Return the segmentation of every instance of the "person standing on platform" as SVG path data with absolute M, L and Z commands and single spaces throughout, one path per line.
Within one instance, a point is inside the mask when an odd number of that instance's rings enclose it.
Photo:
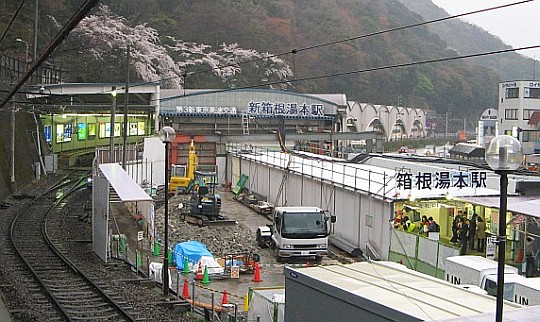
M 460 210 L 456 216 L 455 216 L 453 221 L 452 224 L 452 237 L 450 241 L 450 243 L 457 243 L 459 238 L 459 224 L 461 220 L 461 212 Z
M 477 219 L 478 215 L 475 213 L 473 213 L 473 215 L 470 221 L 469 228 L 469 237 L 468 235 L 469 241 L 469 247 L 471 250 L 475 250 L 476 233 Z
M 486 225 L 484 221 L 481 217 L 478 217 L 478 221 L 476 227 L 477 248 L 479 252 L 483 253 L 485 249 L 486 241 Z
M 460 235 L 461 247 L 460 255 L 465 255 L 467 250 L 467 245 L 469 242 L 468 238 L 469 232 L 469 223 L 470 223 L 469 219 L 466 219 L 462 221 L 460 231 L 461 231 Z
M 526 253 L 526 277 L 531 277 L 536 275 L 536 269 L 533 246 L 534 244 L 534 238 L 530 236 L 527 236 L 525 241 L 526 241 L 525 249 Z

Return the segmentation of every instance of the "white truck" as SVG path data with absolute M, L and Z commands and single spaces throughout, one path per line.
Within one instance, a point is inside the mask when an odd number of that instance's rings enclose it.
M 270 225 L 259 227 L 257 231 L 257 240 L 260 247 L 271 247 L 278 260 L 283 258 L 300 257 L 314 257 L 318 262 L 328 251 L 328 235 L 330 234 L 332 225 L 336 220 L 335 215 L 330 215 L 328 212 L 316 207 L 291 206 L 293 207 L 276 207 L 273 211 L 273 223 Z
M 496 282 L 498 264 L 497 262 L 480 256 L 466 255 L 461 256 L 454 256 L 446 258 L 446 264 L 445 277 L 447 281 L 453 284 L 469 284 L 476 285 L 484 289 L 489 276 L 494 277 Z M 509 274 L 518 274 L 518 269 L 509 265 L 505 265 L 505 277 Z
M 467 255 L 462 256 L 455 256 L 446 258 L 446 266 L 445 277 L 448 282 L 459 285 L 475 285 L 484 290 L 490 295 L 497 296 L 497 278 L 498 262 L 479 256 Z M 519 272 L 516 267 L 505 265 L 504 272 L 504 288 L 503 295 L 504 299 L 523 305 L 540 305 L 540 279 L 531 278 L 527 278 L 518 274 Z
M 513 283 L 513 297 L 512 301 L 519 304 L 529 306 L 540 305 L 540 277 L 532 278 L 527 278 L 522 276 Z M 507 282 L 505 279 L 505 286 Z

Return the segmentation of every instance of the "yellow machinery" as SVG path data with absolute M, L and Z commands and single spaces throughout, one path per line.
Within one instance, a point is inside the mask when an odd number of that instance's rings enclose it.
M 189 148 L 188 162 L 187 166 L 185 165 L 171 165 L 171 173 L 169 187 L 169 192 L 174 194 L 175 193 L 184 193 L 192 180 L 195 178 L 195 171 L 197 167 L 198 163 L 198 158 L 195 149 L 194 141 L 192 138 Z

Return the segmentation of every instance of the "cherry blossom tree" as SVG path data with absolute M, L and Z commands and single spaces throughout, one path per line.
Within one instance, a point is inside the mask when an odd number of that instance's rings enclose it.
M 139 77 L 144 81 L 161 81 L 163 87 L 174 88 L 182 88 L 184 84 L 184 79 L 194 73 L 209 73 L 231 88 L 242 86 L 247 86 L 269 82 L 277 82 L 284 81 L 293 75 L 291 68 L 285 61 L 269 53 L 260 53 L 255 50 L 240 48 L 238 44 L 222 44 L 216 49 L 209 45 L 183 41 L 170 36 L 164 37 L 163 43 L 157 30 L 145 24 L 138 25 L 131 27 L 126 19 L 113 13 L 107 5 L 101 5 L 98 12 L 83 19 L 73 33 L 82 42 L 86 44 L 86 51 L 90 53 L 95 60 L 120 59 L 125 53 L 128 46 L 130 47 L 130 59 Z M 279 88 L 287 88 L 290 84 L 285 82 L 278 85 Z M 196 67 L 197 72 L 189 72 L 192 67 Z

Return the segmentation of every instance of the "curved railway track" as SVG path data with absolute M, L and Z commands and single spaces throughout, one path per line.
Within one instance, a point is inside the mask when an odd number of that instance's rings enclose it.
M 146 320 L 137 318 L 132 305 L 124 301 L 122 297 L 115 293 L 112 287 L 102 282 L 93 282 L 97 276 L 89 277 L 85 274 L 63 254 L 61 245 L 56 243 L 50 238 L 46 217 L 56 214 L 62 213 L 68 197 L 74 192 L 85 186 L 87 174 L 73 173 L 41 195 L 35 198 L 32 203 L 32 211 L 20 211 L 15 217 L 11 225 L 10 238 L 16 253 L 25 265 L 14 265 L 13 269 L 21 270 L 20 274 L 21 278 L 18 287 L 28 289 L 32 295 L 31 301 L 39 308 L 47 321 L 133 321 Z

